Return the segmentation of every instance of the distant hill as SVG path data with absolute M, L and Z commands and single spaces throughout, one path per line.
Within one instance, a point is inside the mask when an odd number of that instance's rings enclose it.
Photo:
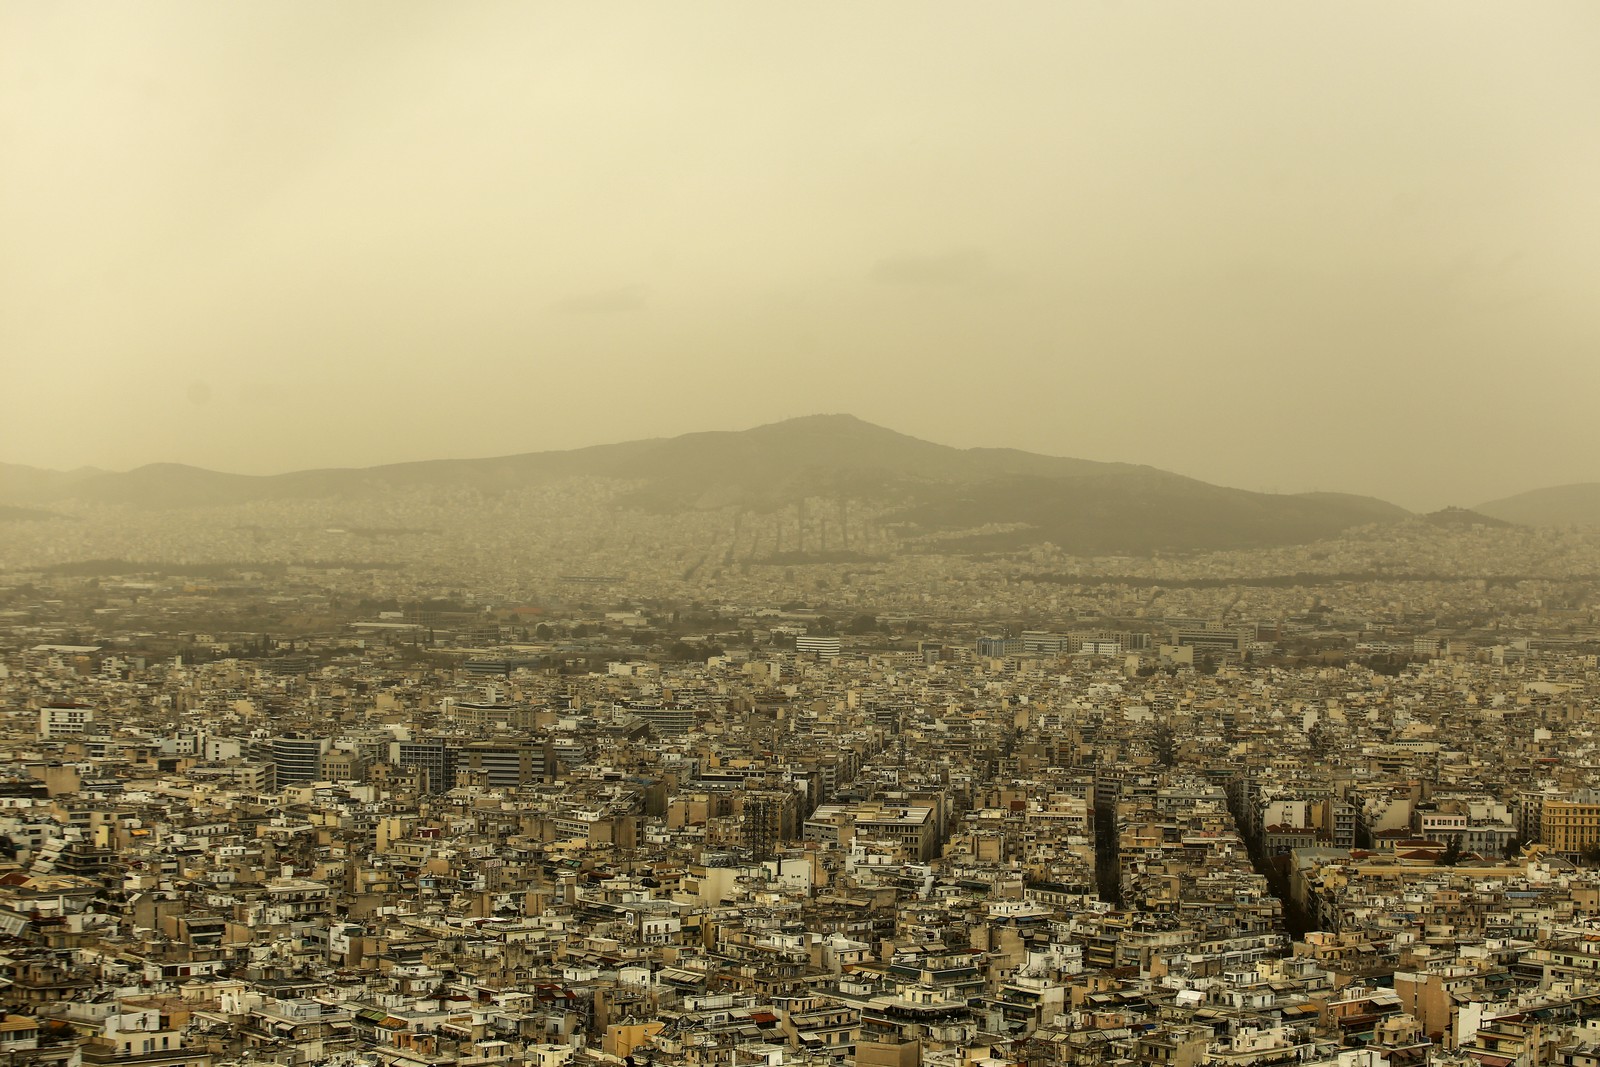
M 946 532 L 975 550 L 1049 541 L 1072 551 L 1102 553 L 1203 550 L 1301 543 L 1330 536 L 1352 526 L 1399 521 L 1410 513 L 1375 498 L 1327 493 L 1275 495 L 1221 487 L 1146 466 L 1046 456 L 1009 449 L 959 449 L 913 438 L 846 415 L 818 415 L 737 431 L 700 433 L 576 449 L 469 460 L 443 460 L 355 469 L 311 470 L 272 476 L 231 475 L 175 464 L 154 464 L 123 473 L 92 471 L 57 476 L 27 468 L 0 469 L 0 501 L 27 506 L 69 500 L 160 508 L 231 505 L 263 500 L 369 496 L 415 487 L 444 486 L 495 492 L 575 477 L 600 477 L 629 483 L 621 506 L 654 511 L 731 507 L 763 513 L 815 498 L 858 501 L 894 513 L 910 534 Z
M 15 464 L 0 463 L 0 501 L 12 503 L 34 503 L 69 497 L 73 486 L 106 474 L 106 472 L 93 468 L 84 468 L 69 472 L 50 470 Z
M 1445 528 L 1458 529 L 1479 526 L 1503 528 L 1512 526 L 1517 524 L 1510 521 L 1485 514 L 1477 510 L 1454 507 L 1448 507 L 1422 516 L 1422 521 L 1434 526 Z
M 38 521 L 61 520 L 63 516 L 45 510 L 9 505 L 0 505 L 0 521 Z
M 1600 525 L 1600 483 L 1591 482 L 1543 488 L 1476 505 L 1474 511 L 1517 524 L 1550 526 L 1571 525 Z
M 1334 494 L 1273 495 L 1220 487 L 1149 467 L 1080 475 L 1007 477 L 943 490 L 927 503 L 907 510 L 906 517 L 927 527 L 973 527 L 988 523 L 1026 523 L 1029 529 L 982 538 L 985 547 L 1003 549 L 1045 540 L 1076 552 L 1098 554 L 1200 551 L 1304 543 L 1332 536 L 1353 526 L 1400 521 L 1410 515 L 1403 509 L 1372 498 Z

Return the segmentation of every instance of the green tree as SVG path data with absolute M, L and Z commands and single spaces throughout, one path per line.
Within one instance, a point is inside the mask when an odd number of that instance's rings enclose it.
M 1163 723 L 1157 727 L 1154 738 L 1157 758 L 1158 763 L 1165 767 L 1172 767 L 1176 761 L 1176 747 L 1173 732 L 1170 725 Z
M 667 651 L 668 658 L 675 662 L 694 662 L 703 661 L 714 656 L 721 656 L 725 650 L 715 645 L 698 644 L 680 640 L 674 642 Z

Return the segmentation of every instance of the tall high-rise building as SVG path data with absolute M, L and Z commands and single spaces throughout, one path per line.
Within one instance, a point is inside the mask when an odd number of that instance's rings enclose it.
M 539 741 L 508 740 L 504 741 L 493 740 L 473 742 L 463 746 L 458 757 L 458 771 L 491 788 L 515 789 L 551 780 L 558 774 L 553 744 L 549 738 Z
M 287 736 L 273 738 L 270 743 L 271 761 L 274 765 L 276 782 L 280 785 L 318 781 L 321 775 L 321 759 L 331 743 L 325 738 L 315 738 Z
M 400 766 L 416 768 L 423 772 L 422 790 L 429 793 L 444 793 L 455 787 L 461 743 L 441 738 L 419 738 L 408 741 L 394 742 L 391 746 L 390 761 Z
M 834 636 L 812 635 L 801 635 L 796 638 L 796 652 L 801 653 L 809 653 L 825 658 L 832 658 L 840 655 L 842 648 L 840 637 Z

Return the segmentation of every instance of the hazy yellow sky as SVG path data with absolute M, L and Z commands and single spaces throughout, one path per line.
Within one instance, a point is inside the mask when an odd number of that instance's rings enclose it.
M 543 450 L 844 411 L 929 440 L 1141 462 L 1245 488 L 1367 491 L 1415 508 L 1470 503 L 1540 485 L 1600 478 L 1600 4 L 1580 3 L 792 3 L 34 2 L 0 1 L 0 461 L 124 469 L 160 459 L 244 472 Z

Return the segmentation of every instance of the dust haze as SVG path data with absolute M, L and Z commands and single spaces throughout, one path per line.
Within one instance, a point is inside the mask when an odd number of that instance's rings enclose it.
M 177 461 L 240 474 L 518 453 L 756 425 L 819 412 L 846 412 L 925 440 L 1157 466 L 1225 486 L 1286 493 L 1340 489 L 1423 510 L 1599 477 L 1600 434 L 1588 409 L 1600 383 L 1600 203 L 1599 14 L 1589 5 L 1414 4 L 1128 6 L 1079 4 L 679 5 L 177 4 L 125 7 L 7 4 L 0 8 L 0 205 L 4 418 L 0 460 L 62 470 Z

